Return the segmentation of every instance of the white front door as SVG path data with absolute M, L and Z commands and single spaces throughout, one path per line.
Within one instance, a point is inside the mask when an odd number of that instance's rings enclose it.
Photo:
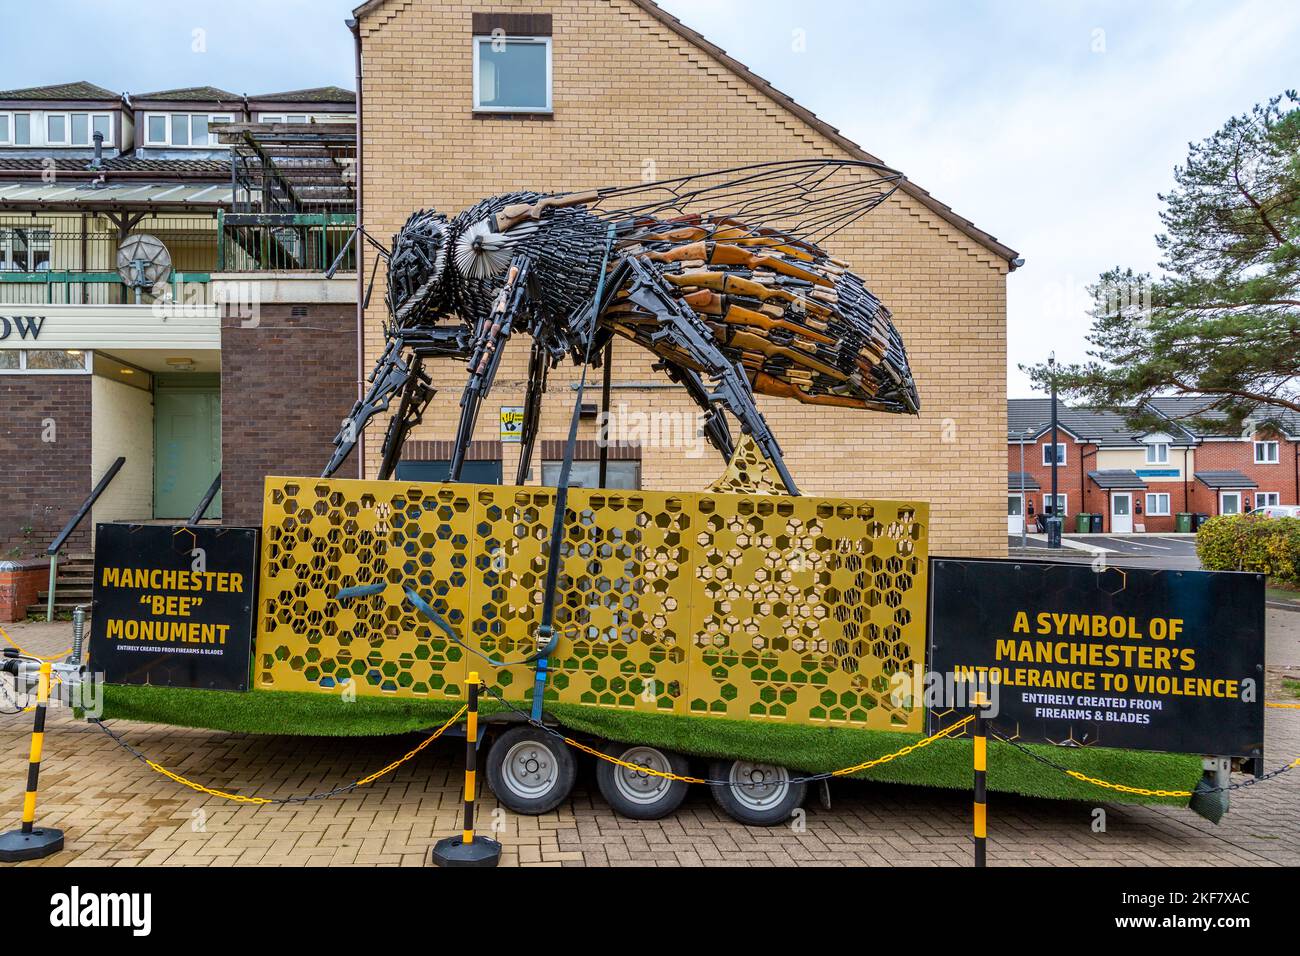
M 1241 492 L 1237 491 L 1227 491 L 1221 492 L 1220 499 L 1220 513 L 1224 515 L 1235 515 L 1241 513 Z
M 1023 496 L 1019 494 L 1008 495 L 1008 534 L 1013 535 L 1018 535 L 1022 533 L 1024 526 L 1024 517 Z
M 1128 492 L 1112 492 L 1111 499 L 1111 533 L 1130 533 L 1133 529 L 1132 506 L 1132 494 Z

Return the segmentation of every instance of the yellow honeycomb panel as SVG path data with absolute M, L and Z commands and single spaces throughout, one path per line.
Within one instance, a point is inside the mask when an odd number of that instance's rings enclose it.
M 547 701 L 675 714 L 921 731 L 922 711 L 891 705 L 891 675 L 914 672 L 924 661 L 928 510 L 923 503 L 764 495 L 571 489 L 555 620 L 561 634 L 546 691 Z M 512 699 L 531 699 L 532 665 L 495 668 L 447 638 L 404 600 L 402 587 L 410 583 L 481 655 L 512 663 L 533 652 L 546 571 L 554 490 L 540 487 L 285 478 L 267 478 L 256 685 L 261 689 L 460 699 L 468 663 Z M 337 600 L 339 587 L 384 582 L 384 592 L 371 597 Z

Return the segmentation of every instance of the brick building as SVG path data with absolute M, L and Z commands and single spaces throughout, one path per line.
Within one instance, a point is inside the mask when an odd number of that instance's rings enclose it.
M 243 97 L 207 86 L 132 97 L 80 82 L 0 92 L 0 481 L 0 560 L 28 562 L 44 553 L 97 482 L 124 461 L 66 545 L 74 555 L 90 550 L 95 522 L 188 519 L 219 473 L 224 484 L 206 515 L 232 523 L 260 523 L 261 480 L 269 471 L 317 473 L 356 388 L 355 275 L 326 280 L 320 274 L 350 234 L 356 216 L 346 169 L 355 154 L 354 94 L 331 87 Z M 306 139 L 315 157 L 284 176 L 276 160 Z
M 1239 436 L 1223 435 L 1220 429 L 1205 427 L 1225 420 L 1223 413 L 1214 408 L 1214 397 L 1154 398 L 1150 404 L 1160 413 L 1199 432 L 1191 510 L 1209 514 L 1232 514 L 1270 505 L 1300 504 L 1300 414 L 1283 410 L 1262 410 L 1247 420 L 1245 433 Z M 1273 427 L 1262 426 L 1267 419 Z
M 392 236 L 415 208 L 432 207 L 452 215 L 483 197 L 516 189 L 560 191 L 647 181 L 765 161 L 813 157 L 874 158 L 648 0 L 512 0 L 508 2 L 373 0 L 355 10 L 362 62 L 362 184 L 365 226 L 377 236 Z M 943 553 L 1003 554 L 1000 440 L 1005 428 L 1006 282 L 1018 255 L 910 182 L 876 210 L 828 242 L 834 255 L 848 261 L 889 308 L 906 344 L 923 405 L 920 418 L 855 412 L 763 399 L 759 403 L 782 446 L 793 475 L 806 493 L 925 499 L 933 509 L 932 549 Z M 528 345 L 514 341 L 478 422 L 476 446 L 484 475 L 514 472 L 518 445 L 496 443 L 499 409 L 522 405 Z M 619 341 L 613 365 L 613 402 L 634 410 L 694 415 L 695 405 L 651 368 L 646 355 Z M 723 467 L 712 451 L 691 458 L 677 448 L 641 446 L 625 454 L 625 476 L 647 488 L 702 489 Z M 450 367 L 415 439 L 431 455 L 455 432 L 463 369 Z M 565 435 L 573 369 L 563 366 L 551 375 L 541 430 L 543 460 L 533 466 L 531 481 L 544 479 L 546 446 Z M 367 366 L 382 347 L 383 296 L 378 288 L 366 317 Z M 409 448 L 399 474 L 435 474 L 445 462 L 413 459 Z M 379 427 L 372 426 L 365 449 L 366 474 L 378 472 Z M 588 420 L 580 436 L 591 450 L 596 426 Z
M 1213 408 L 1214 398 L 1155 398 L 1146 408 L 1165 423 L 1156 428 L 1134 429 L 1116 413 L 1058 405 L 1058 486 L 1066 533 L 1076 530 L 1073 516 L 1081 512 L 1102 514 L 1105 532 L 1172 532 L 1179 512 L 1213 515 L 1241 513 L 1267 504 L 1300 504 L 1300 416 L 1282 413 L 1276 429 L 1261 430 L 1252 423 L 1244 436 L 1227 436 L 1213 426 L 1226 418 Z M 1022 514 L 1028 516 L 1032 530 L 1035 516 L 1045 514 L 1050 498 L 1050 399 L 1021 399 L 1008 401 L 1008 532 L 1019 533 Z M 1020 466 L 1022 439 L 1024 443 L 1024 468 Z

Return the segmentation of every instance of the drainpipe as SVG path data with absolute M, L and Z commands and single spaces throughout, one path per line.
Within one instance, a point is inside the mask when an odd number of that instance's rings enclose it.
M 1190 449 L 1186 447 L 1184 449 L 1184 462 L 1183 466 L 1184 484 L 1184 507 L 1183 511 L 1190 514 L 1190 494 L 1188 457 Z
M 357 400 L 362 400 L 365 395 L 364 332 L 364 210 L 362 178 L 363 144 L 363 85 L 362 46 L 359 22 L 356 18 L 347 20 L 346 24 L 353 34 L 355 55 L 356 151 L 354 166 L 355 215 L 354 252 L 356 272 L 356 348 Z M 359 430 L 357 436 L 357 478 L 365 478 L 365 430 Z

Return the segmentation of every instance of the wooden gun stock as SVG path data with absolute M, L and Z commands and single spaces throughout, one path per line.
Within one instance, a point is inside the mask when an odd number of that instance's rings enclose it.
M 494 216 L 495 232 L 504 232 L 526 220 L 539 220 L 546 209 L 567 207 L 589 203 L 597 199 L 600 195 L 595 189 L 584 192 L 545 197 L 534 203 L 521 203 L 508 205 Z

